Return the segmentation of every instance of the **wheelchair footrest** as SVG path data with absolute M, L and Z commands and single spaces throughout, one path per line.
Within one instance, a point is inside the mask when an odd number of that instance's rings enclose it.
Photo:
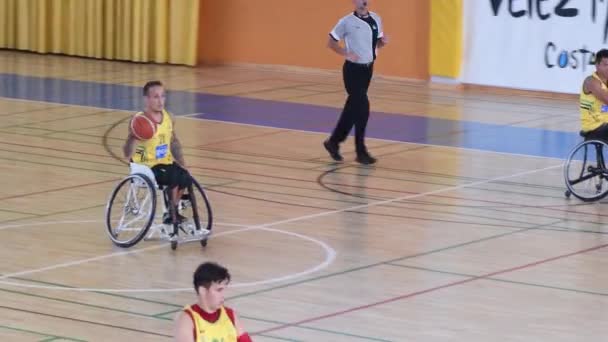
M 202 240 L 206 239 L 211 235 L 211 231 L 206 229 L 202 229 L 198 230 L 190 226 L 192 225 L 182 225 L 179 230 L 186 233 L 184 234 L 172 235 L 174 229 L 173 225 L 159 224 L 151 227 L 149 232 L 145 239 L 146 240 L 174 241 L 183 242 Z

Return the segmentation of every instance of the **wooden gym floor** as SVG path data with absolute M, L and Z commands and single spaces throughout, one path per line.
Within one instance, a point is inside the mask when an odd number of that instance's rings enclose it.
M 242 67 L 192 68 L 111 62 L 1 51 L 0 56 L 0 245 L 0 341 L 171 341 L 174 312 L 195 300 L 190 283 L 195 266 L 208 259 L 227 265 L 233 276 L 227 304 L 236 309 L 255 341 L 602 341 L 608 333 L 604 320 L 608 311 L 608 245 L 605 204 L 565 200 L 561 164 L 569 149 L 580 139 L 576 101 L 470 90 L 430 89 L 426 84 L 377 78 L 371 88 L 370 152 L 380 160 L 376 167 L 362 167 L 353 162 L 352 138 L 343 147 L 346 163 L 331 163 L 321 145 L 335 121 L 345 97 L 339 74 Z M 178 116 L 176 129 L 181 138 L 191 172 L 207 187 L 216 220 L 214 235 L 205 250 L 196 243 L 181 245 L 177 251 L 157 242 L 143 242 L 130 249 L 115 248 L 105 234 L 102 215 L 111 189 L 129 171 L 118 156 L 125 135 L 127 118 L 141 106 L 140 87 L 150 79 L 164 80 L 170 92 L 168 108 Z

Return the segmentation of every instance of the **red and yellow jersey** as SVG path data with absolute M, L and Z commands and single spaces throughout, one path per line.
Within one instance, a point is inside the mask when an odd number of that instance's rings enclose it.
M 204 312 L 197 304 L 186 307 L 184 310 L 191 318 L 194 324 L 194 338 L 195 342 L 237 342 L 238 338 L 238 334 L 234 322 L 234 313 L 230 308 L 222 307 L 219 310 L 212 314 Z

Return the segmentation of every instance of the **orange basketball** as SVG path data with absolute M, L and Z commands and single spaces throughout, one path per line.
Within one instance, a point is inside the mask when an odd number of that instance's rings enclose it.
M 131 121 L 131 131 L 135 137 L 139 140 L 147 140 L 153 137 L 156 132 L 156 124 L 150 119 L 144 115 L 136 115 Z

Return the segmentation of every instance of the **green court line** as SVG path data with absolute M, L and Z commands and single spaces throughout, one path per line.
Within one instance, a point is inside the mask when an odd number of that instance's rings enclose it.
M 105 124 L 94 125 L 96 126 L 84 127 L 80 127 L 75 129 L 67 130 L 54 130 L 46 128 L 35 127 L 26 125 L 27 126 L 22 126 L 23 128 L 32 129 L 37 129 L 46 131 L 48 132 L 44 134 L 41 136 L 53 135 L 51 134 L 62 133 L 76 133 L 85 134 L 87 133 L 82 133 L 79 131 L 93 129 L 103 127 L 108 127 L 112 126 L 112 124 L 104 123 Z M 96 135 L 92 135 L 90 136 L 94 136 Z
M 153 315 L 132 311 L 117 309 L 111 307 L 92 304 L 52 297 L 34 294 L 27 292 L 13 290 L 3 289 L 0 288 L 0 291 L 32 297 L 60 302 L 83 306 L 99 309 L 128 314 L 143 317 L 168 321 L 172 321 L 172 318 L 162 317 L 166 315 L 180 311 L 183 306 L 180 306 L 175 304 L 145 299 L 112 293 L 100 292 L 93 292 L 99 294 L 134 300 L 168 306 L 179 307 L 180 309 Z M 337 335 L 354 337 L 366 340 L 384 342 L 390 342 L 390 341 L 373 338 L 360 335 L 356 335 L 338 331 L 301 326 L 294 326 L 294 328 L 298 328 Z M 267 323 L 280 324 L 286 324 L 283 322 L 269 320 L 247 316 L 241 316 L 245 319 Z M 15 279 L 37 283 L 72 288 L 70 286 L 22 278 L 13 278 Z M 273 336 L 265 336 L 271 338 Z
M 211 176 L 210 179 L 227 179 L 227 182 L 208 186 L 206 188 L 213 189 L 211 188 L 235 184 L 241 182 L 250 182 L 252 181 L 231 180 L 230 178 Z M 607 233 L 595 230 L 588 230 L 565 228 L 566 229 L 573 232 L 603 234 Z M 30 161 L 25 161 L 32 164 L 49 165 L 60 167 L 67 167 L 67 166 L 52 164 L 46 164 Z M 470 224 L 489 226 L 489 227 L 496 226 L 496 224 L 480 223 L 471 222 Z M 467 217 L 482 218 L 488 219 L 491 217 L 486 217 L 484 216 L 467 214 Z M 550 216 L 534 214 L 528 214 L 524 213 L 524 215 L 528 215 L 549 218 L 555 218 Z M 101 165 L 110 166 L 117 166 L 119 165 L 100 162 L 93 162 Z M 525 221 L 513 220 L 511 219 L 506 222 L 522 223 L 521 224 L 527 223 Z M 421 210 L 434 213 L 438 212 L 442 213 L 453 214 L 449 212 L 444 212 L 428 210 Z M 70 160 L 86 162 L 92 162 L 87 160 L 75 159 L 70 159 Z M 554 229 L 548 228 L 546 230 L 561 231 L 564 229 Z M 494 210 L 503 212 L 512 213 L 512 211 L 499 210 L 493 209 Z M 71 167 L 72 169 L 89 170 L 89 169 Z M 4 222 L 14 222 L 12 221 L 28 218 L 22 218 L 18 219 L 10 220 Z M 323 200 L 332 201 L 328 198 L 318 198 Z M 36 154 L 28 152 L 21 152 L 28 154 L 36 155 Z M 241 189 L 252 191 L 254 190 L 243 188 Z M 98 172 L 105 172 L 100 170 L 95 170 Z M 114 172 L 107 172 L 109 173 L 118 174 Z M 238 190 L 242 188 L 234 187 Z M 39 215 L 40 218 L 45 216 Z M 17 151 L 9 151 L 13 153 Z M 345 203 L 345 201 L 341 201 L 339 202 Z M 254 180 L 253 183 L 257 183 Z M 259 192 L 261 190 L 255 190 Z M 298 194 L 293 196 L 299 196 Z M 305 197 L 311 197 L 310 195 Z M 469 223 L 468 221 L 463 223 Z
M 236 299 L 257 294 L 267 292 L 277 289 L 299 284 L 306 283 L 317 280 L 345 274 L 374 267 L 377 266 L 422 256 L 449 250 L 502 237 L 539 228 L 544 226 L 548 226 L 564 221 L 560 220 L 558 221 L 544 225 L 540 225 L 536 227 L 520 229 L 504 233 L 492 235 L 487 237 L 449 246 L 425 252 L 411 255 L 390 260 L 362 266 L 342 271 L 320 276 L 315 277 L 270 288 L 246 293 L 229 298 L 227 299 L 230 300 Z M 174 307 L 182 307 L 173 304 Z M 165 315 L 171 313 L 166 311 Z M 129 298 L 128 296 L 124 296 L 125 298 Z M 175 310 L 176 312 L 180 310 Z
M 77 170 L 88 171 L 106 174 L 113 174 L 125 176 L 127 174 L 124 172 L 115 172 L 106 170 L 92 169 L 77 167 L 73 165 L 66 165 L 47 163 L 39 162 L 35 162 L 28 160 L 14 159 L 10 158 L 0 157 L 1 160 L 31 164 L 47 166 L 51 166 L 61 168 L 67 168 L 73 170 Z M 120 167 L 120 165 L 116 164 L 110 164 L 116 167 Z
M 391 263 L 437 253 L 454 249 L 506 236 L 539 228 L 540 227 L 533 227 L 531 228 L 525 228 L 488 236 L 488 237 L 478 239 L 444 247 L 424 252 L 414 254 L 389 260 L 352 268 L 337 272 L 330 273 L 314 277 L 288 283 L 264 289 L 249 292 L 227 298 L 227 300 L 232 300 L 268 292 L 280 289 L 324 279 L 342 275 L 379 266 L 384 264 Z M 556 224 L 555 222 L 546 225 Z M 557 222 L 561 222 L 564 220 L 560 220 Z
M 91 291 L 91 293 L 95 293 L 114 297 L 127 299 L 139 301 L 149 303 L 162 305 L 179 308 L 185 307 L 182 305 L 178 305 L 173 303 L 169 303 L 162 301 L 148 299 L 116 293 L 108 292 L 95 291 Z M 13 279 L 46 285 L 67 288 L 75 288 L 75 287 L 67 285 L 44 281 L 24 278 L 15 277 L 11 279 Z
M 391 341 L 383 339 L 376 338 L 343 332 L 340 332 L 326 329 L 318 328 L 311 327 L 302 325 L 294 325 L 292 328 L 308 330 L 333 334 L 351 337 L 373 341 L 384 342 L 391 342 Z M 273 320 L 264 319 L 248 316 L 242 315 L 244 316 L 239 316 L 244 319 L 266 323 L 270 323 L 280 325 L 282 324 L 282 322 Z M 154 316 L 158 317 L 162 317 L 162 315 L 166 315 L 180 311 L 181 310 L 173 310 L 169 312 L 161 313 Z
M 225 186 L 236 189 L 240 190 L 261 192 L 273 194 L 280 194 L 280 192 L 267 191 L 251 189 L 247 188 L 227 186 L 230 185 L 239 183 L 235 181 L 234 183 L 229 182 L 223 183 L 222 182 L 221 186 Z M 296 197 L 301 197 L 329 201 L 335 201 L 335 199 L 321 197 L 317 197 L 305 195 L 292 194 L 289 196 Z M 464 224 L 469 224 L 482 225 L 490 227 L 494 227 L 499 226 L 495 223 L 486 223 L 464 222 L 460 222 Z M 48 156 L 43 154 L 28 152 L 24 152 L 8 150 L 0 150 L 1 151 L 15 152 L 24 153 L 29 155 L 40 156 Z M 466 214 L 467 218 L 473 218 L 494 219 L 491 217 L 478 215 Z M 74 158 L 61 157 L 62 160 L 66 160 L 86 162 L 92 162 L 92 161 L 85 160 Z M 364 204 L 360 201 L 352 201 L 342 200 L 341 203 Z M 510 220 L 506 221 L 521 224 L 531 224 L 524 221 Z M 94 163 L 104 165 L 116 165 L 114 164 L 109 164 L 102 162 L 93 162 Z M 420 211 L 424 211 L 429 212 L 436 213 L 437 211 L 418 209 Z M 509 227 L 504 225 L 500 225 L 500 227 Z M 513 228 L 525 228 L 523 227 L 510 227 Z M 223 179 L 220 177 L 211 177 L 214 178 Z M 206 188 L 212 188 L 213 186 L 209 186 Z M 448 212 L 447 214 L 453 214 Z M 425 219 L 419 218 L 421 220 Z M 221 185 L 214 185 L 219 186 Z
M 66 142 L 83 143 L 83 144 L 99 146 L 99 142 L 87 141 L 86 141 L 71 139 L 62 138 L 49 136 L 42 136 L 34 134 L 16 133 L 11 131 L 7 131 L 0 128 L 0 133 L 10 135 L 24 136 L 42 138 L 52 140 L 56 140 Z M 112 147 L 120 147 L 117 145 L 112 145 Z
M 52 337 L 38 341 L 41 342 L 49 342 L 54 341 L 63 340 L 63 338 L 59 337 Z
M 322 332 L 350 337 L 367 340 L 381 342 L 391 342 L 393 341 L 366 336 L 354 334 L 343 332 L 339 332 L 331 330 L 300 325 L 294 325 L 289 328 L 309 330 L 313 331 Z M 255 318 L 247 316 L 240 316 L 244 319 L 248 319 L 267 323 L 271 323 L 281 325 L 281 322 L 277 321 L 263 319 Z M 258 335 L 261 336 L 263 335 Z
M 124 168 L 124 164 L 114 163 L 110 163 L 102 161 L 92 160 L 84 160 L 79 158 L 75 158 L 62 156 L 55 156 L 43 153 L 38 153 L 34 152 L 5 149 L 0 150 L 0 151 L 4 152 L 13 153 L 18 153 L 24 155 L 29 155 L 39 157 L 55 158 L 59 160 L 66 161 L 72 161 L 89 164 L 96 164 L 106 166 L 114 166 Z M 103 157 L 94 156 L 99 160 Z M 69 153 L 67 152 L 58 151 L 64 153 Z
M 9 125 L 0 127 L 0 129 L 5 129 L 18 128 L 23 127 L 29 125 L 33 125 L 49 123 L 64 120 L 69 120 L 83 118 L 92 116 L 96 116 L 102 114 L 110 114 L 115 112 L 112 110 L 104 110 L 102 111 L 98 111 L 87 113 L 81 113 L 77 115 L 68 117 L 57 118 L 37 121 L 18 124 Z
M 33 217 L 27 217 L 15 219 L 11 219 L 2 221 L 0 221 L 0 224 L 4 225 L 10 223 L 16 222 L 28 219 L 35 219 L 47 217 L 64 214 L 68 213 L 72 213 L 80 211 L 88 210 L 96 208 L 104 207 L 106 206 L 105 202 L 104 204 L 87 207 L 68 210 L 50 213 L 48 214 L 43 214 Z
M 0 224 L 4 225 L 5 224 L 19 221 L 29 219 L 34 219 L 47 217 L 64 214 L 93 209 L 107 206 L 107 202 L 103 204 L 87 207 L 74 209 L 62 211 L 54 212 L 46 214 L 41 214 L 33 216 L 14 219 L 4 220 L 6 221 L 0 221 Z M 210 185 L 203 187 L 206 189 L 212 189 L 218 187 L 222 187 L 226 185 L 235 184 L 241 182 L 240 180 L 229 180 L 225 182 L 217 184 Z M 222 179 L 218 177 L 211 177 L 213 178 Z M 101 217 L 99 221 L 102 221 Z
M 570 292 L 582 294 L 585 294 L 601 296 L 608 296 L 608 293 L 604 293 L 577 289 L 554 286 L 544 284 L 540 284 L 528 282 L 516 281 L 512 280 L 489 277 L 487 278 L 482 278 L 485 280 L 529 286 Z M 404 268 L 413 269 L 431 272 L 441 274 L 460 276 L 464 277 L 473 278 L 479 277 L 478 275 L 466 274 L 447 271 L 440 270 L 429 268 L 414 266 L 391 263 L 387 263 L 387 265 Z
M 523 213 L 524 215 L 528 215 L 541 217 L 552 218 L 556 218 L 554 217 L 550 217 L 545 215 L 531 214 Z M 603 234 L 602 232 L 594 231 L 580 230 L 576 231 L 590 233 Z M 97 138 L 101 136 L 86 134 L 84 134 L 78 133 L 85 136 L 93 137 Z M 283 167 L 283 166 L 271 164 L 261 164 L 262 165 L 266 165 L 278 167 Z M 208 157 L 210 158 L 224 160 L 224 159 L 215 157 Z M 125 121 L 128 117 L 126 118 L 118 121 L 120 122 Z M 445 175 L 438 174 L 440 175 L 436 175 L 440 177 L 445 177 Z M 230 159 L 226 159 L 227 160 L 233 161 L 237 161 L 239 160 Z M 79 153 L 76 151 L 69 151 L 73 153 Z M 510 213 L 513 211 L 504 211 L 503 209 L 504 212 Z M 58 140 L 64 140 L 69 141 L 71 140 L 64 139 L 60 139 Z M 105 164 L 108 165 L 115 165 L 113 164 Z M 88 162 L 85 160 L 83 160 L 83 162 Z M 254 164 L 258 164 L 260 163 L 252 163 Z M 569 228 L 567 229 L 571 230 L 573 229 Z M 119 146 L 117 145 L 112 145 L 115 146 Z M 383 177 L 378 177 L 381 178 L 385 178 Z M 76 142 L 80 142 L 82 141 L 78 141 Z M 496 183 L 500 183 L 502 182 L 498 182 Z M 386 178 L 389 179 L 391 178 Z M 500 210 L 495 210 L 498 211 Z
M 84 340 L 73 338 L 54 335 L 26 329 L 13 327 L 4 325 L 0 325 L 0 329 L 10 330 L 14 331 L 19 332 L 43 336 L 44 340 L 40 341 L 47 341 L 60 340 L 64 340 L 76 342 L 86 342 L 88 341 Z
M 54 164 L 49 164 L 31 161 L 17 160 L 20 161 L 32 164 L 37 164 L 46 166 L 50 165 L 58 167 L 68 168 L 80 170 L 100 172 L 105 173 L 126 175 L 123 173 L 118 173 L 109 171 L 86 169 L 88 168 L 80 168 Z M 573 232 L 600 234 L 606 234 L 608 233 L 595 230 L 586 230 L 582 229 L 564 228 Z M 100 164 L 106 166 L 120 166 L 117 164 L 113 164 L 96 161 L 85 160 L 70 158 L 70 160 Z M 520 213 L 527 216 L 549 218 L 555 219 L 555 217 L 537 214 Z M 224 183 L 211 186 L 207 186 L 207 188 L 219 187 L 225 185 L 236 184 L 236 179 L 234 183 Z M 222 179 L 231 180 L 230 178 L 210 176 L 209 179 Z M 513 213 L 513 211 L 493 209 L 492 210 L 500 212 Z M 506 222 L 523 223 L 526 221 L 520 221 L 511 219 Z M 561 231 L 564 229 L 557 229 L 555 228 L 547 228 L 544 230 Z M 467 217 L 476 217 L 489 218 L 478 215 L 467 215 Z M 474 224 L 492 226 L 493 224 L 473 223 Z M 9 220 L 5 222 L 12 222 L 16 220 L 25 219 L 27 218 L 21 218 L 19 219 Z M 34 153 L 28 152 L 19 152 L 22 153 L 35 155 Z M 251 182 L 255 183 L 257 182 L 248 180 L 246 181 L 239 181 L 242 182 Z M 424 210 L 422 211 L 437 212 L 439 211 Z M 18 151 L 6 150 L 2 151 L 14 152 Z M 214 159 L 220 159 L 213 157 L 208 157 Z M 445 212 L 449 215 L 453 213 Z M 268 164 L 271 166 L 277 166 L 275 165 Z M 76 153 L 78 151 L 70 151 Z M 324 199 L 328 201 L 332 199 Z M 598 224 L 593 222 L 589 223 Z M 246 190 L 252 190 L 251 188 Z
M 150 315 L 138 312 L 126 310 L 118 309 L 112 307 L 100 305 L 85 303 L 73 300 L 70 300 L 59 298 L 35 294 L 27 292 L 5 289 L 0 289 L 0 291 L 15 294 L 54 301 L 71 304 L 89 307 L 92 308 L 105 310 L 122 313 L 149 318 L 159 319 L 164 320 L 170 320 L 169 318 L 161 317 L 154 315 Z
M 228 180 L 224 183 L 212 185 L 205 187 L 210 189 L 238 183 L 241 182 L 247 182 L 249 181 L 231 180 L 230 178 L 218 177 L 213 176 L 208 178 L 223 179 Z M 606 234 L 603 232 L 582 230 L 578 229 L 572 229 L 568 228 L 569 231 L 586 233 Z M 51 165 L 59 167 L 68 167 L 68 166 L 59 165 L 53 164 L 47 164 L 31 161 L 25 161 L 33 164 L 47 165 Z M 472 222 L 471 224 L 481 225 L 488 226 L 495 226 L 495 224 L 479 223 Z M 94 163 L 110 166 L 118 166 L 118 165 L 99 162 Z M 12 222 L 28 218 L 21 218 L 17 219 L 12 219 L 3 222 Z M 64 213 L 65 212 L 60 212 L 47 215 L 40 215 L 37 217 L 44 217 L 46 216 Z M 514 220 L 508 220 L 508 222 L 520 223 L 524 223 L 526 222 Z M 476 215 L 467 215 L 467 217 L 476 217 L 489 218 L 485 217 Z M 87 170 L 92 170 L 88 169 L 71 167 L 70 168 L 74 169 Z M 549 230 L 557 230 L 561 231 L 564 229 L 546 229 Z M 73 160 L 86 162 L 88 161 L 77 159 Z M 331 199 L 319 198 L 321 199 L 331 201 Z M 98 172 L 104 172 L 106 171 L 96 170 Z M 114 172 L 107 172 L 109 173 L 118 174 Z M 427 210 L 430 212 L 437 212 L 433 211 Z M 254 191 L 251 189 L 244 189 L 249 190 Z M 27 152 L 26 154 L 32 154 Z M 235 188 L 239 189 L 238 187 Z
M 261 334 L 256 336 L 260 336 L 265 337 L 277 340 L 285 341 L 296 342 L 303 342 L 305 341 L 294 339 L 286 338 L 275 336 L 263 334 Z
M 159 318 L 165 318 L 164 316 L 177 313 L 178 312 L 182 310 L 182 308 L 178 309 L 173 309 L 169 311 L 159 313 L 151 315 L 154 317 Z
M 25 212 L 18 211 L 6 209 L 0 209 L 0 212 L 5 212 L 9 213 L 25 215 L 29 215 L 31 217 L 35 217 L 40 215 L 38 214 L 37 214 Z
M 120 173 L 105 170 L 97 169 L 94 170 L 86 168 L 69 166 L 57 164 L 52 164 L 29 160 L 20 160 L 13 160 L 15 161 L 21 161 L 33 164 L 47 166 L 66 167 L 77 170 L 93 171 L 111 174 L 120 174 L 124 176 L 128 176 L 128 172 Z M 124 164 L 107 163 L 107 162 L 65 157 L 57 157 L 61 160 L 66 160 L 99 165 L 106 167 L 116 167 L 127 168 Z M 215 176 L 208 176 L 203 174 L 202 176 L 211 179 L 225 180 L 225 183 L 204 186 L 205 188 L 209 188 L 213 186 L 221 186 L 238 182 L 242 182 L 242 180 L 231 178 Z M 29 152 L 0 149 L 0 152 L 20 153 L 22 154 L 36 156 L 49 156 L 44 154 Z M 0 158 L 13 161 L 12 159 L 1 157 Z M 64 152 L 66 153 L 76 153 L 77 151 Z M 58 151 L 63 152 L 65 151 Z

